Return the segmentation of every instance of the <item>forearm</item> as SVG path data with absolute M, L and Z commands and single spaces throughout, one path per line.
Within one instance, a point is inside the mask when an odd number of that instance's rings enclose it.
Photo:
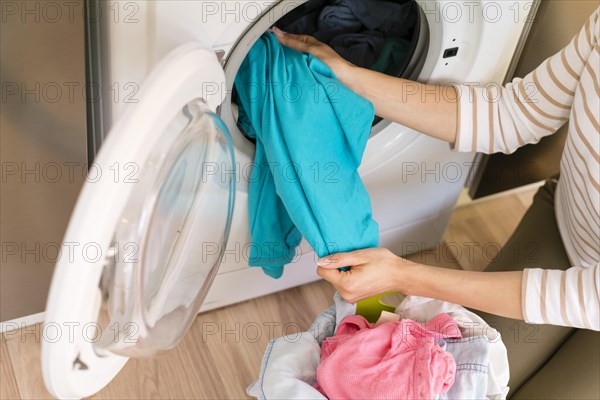
M 456 270 L 420 265 L 398 267 L 397 282 L 398 289 L 406 294 L 433 298 L 457 304 L 493 314 L 521 320 L 523 319 L 522 308 L 521 287 L 523 275 L 521 271 L 509 272 L 479 272 Z
M 383 118 L 394 121 L 428 135 L 454 144 L 457 133 L 458 105 L 456 88 L 449 86 L 429 85 L 394 77 L 359 67 L 346 65 L 335 72 L 339 79 L 346 85 L 359 94 L 368 99 L 374 104 L 376 114 Z

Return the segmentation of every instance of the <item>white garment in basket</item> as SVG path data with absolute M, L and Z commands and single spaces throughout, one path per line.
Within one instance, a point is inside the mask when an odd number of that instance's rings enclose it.
M 502 341 L 500 333 L 485 322 L 481 317 L 459 305 L 423 297 L 413 296 L 407 296 L 394 311 L 403 319 L 410 319 L 425 323 L 441 313 L 447 313 L 460 325 L 463 337 L 486 336 L 489 344 L 489 356 L 488 375 L 486 395 L 487 399 L 505 399 L 510 389 L 507 385 L 509 380 L 509 367 L 506 347 Z
M 261 400 L 284 399 L 327 399 L 312 386 L 316 383 L 316 370 L 320 360 L 320 343 L 324 338 L 332 335 L 340 320 L 356 312 L 355 305 L 347 303 L 336 293 L 334 297 L 335 304 L 317 317 L 307 332 L 285 336 L 272 340 L 267 347 L 262 363 L 259 378 L 247 388 L 247 394 Z M 487 336 L 490 344 L 489 349 L 490 354 L 489 361 L 486 397 L 493 400 L 506 398 L 508 391 L 507 385 L 509 374 L 507 352 L 498 332 L 485 323 L 479 316 L 458 305 L 421 297 L 407 296 L 395 310 L 401 317 L 425 322 L 442 313 L 447 313 L 456 320 L 463 331 L 463 337 Z M 341 312 L 337 314 L 338 307 Z
M 262 400 L 271 399 L 288 399 L 292 400 L 317 399 L 327 399 L 312 385 L 316 384 L 316 371 L 320 361 L 320 354 L 321 350 L 313 335 L 309 332 L 302 332 L 298 334 L 294 334 L 274 339 L 268 345 L 262 363 L 259 379 L 252 383 L 247 389 L 247 394 Z

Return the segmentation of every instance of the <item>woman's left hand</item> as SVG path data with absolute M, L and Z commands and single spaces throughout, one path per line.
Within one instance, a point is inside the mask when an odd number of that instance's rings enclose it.
M 337 78 L 347 85 L 351 77 L 351 72 L 354 66 L 343 58 L 329 46 L 313 37 L 308 35 L 301 35 L 288 33 L 281 31 L 278 27 L 273 27 L 273 31 L 281 44 L 301 52 L 308 52 L 322 61 L 333 71 Z
M 397 256 L 387 249 L 383 248 L 373 248 L 344 253 L 333 254 L 319 259 L 317 272 L 319 276 L 333 284 L 343 298 L 348 302 L 353 303 L 388 291 L 403 291 L 406 282 L 403 278 L 408 269 L 419 264 L 417 264 Z M 340 267 L 351 267 L 349 271 L 339 271 Z

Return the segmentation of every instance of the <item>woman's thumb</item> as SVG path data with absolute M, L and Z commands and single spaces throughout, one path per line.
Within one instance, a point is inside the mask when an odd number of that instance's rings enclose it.
M 280 43 L 285 46 L 292 48 L 298 51 L 303 52 L 307 50 L 308 46 L 305 40 L 301 40 L 302 35 L 297 35 L 284 32 L 278 28 L 274 26 L 272 29 Z
M 360 263 L 360 261 L 356 255 L 352 252 L 348 253 L 337 253 L 326 256 L 319 259 L 317 261 L 318 266 L 328 269 L 333 269 L 350 266 L 350 267 L 356 265 Z
M 274 32 L 277 37 L 277 38 L 282 39 L 285 37 L 286 33 L 279 28 L 275 26 L 273 26 L 272 28 L 273 34 Z

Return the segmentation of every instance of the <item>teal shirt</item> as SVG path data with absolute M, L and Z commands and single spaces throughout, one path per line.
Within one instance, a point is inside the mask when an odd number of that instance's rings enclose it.
M 379 236 L 377 223 L 373 220 L 370 199 L 357 171 L 369 137 L 374 114 L 373 105 L 338 81 L 332 71 L 322 62 L 310 54 L 302 53 L 280 45 L 274 33 L 265 33 L 254 45 L 242 64 L 235 80 L 240 112 L 239 122 L 246 133 L 256 139 L 256 153 L 249 186 L 249 222 L 252 241 L 250 252 L 249 266 L 261 266 L 267 275 L 278 279 L 282 274 L 284 265 L 294 261 L 295 250 L 303 236 L 320 257 L 337 252 L 378 246 Z

